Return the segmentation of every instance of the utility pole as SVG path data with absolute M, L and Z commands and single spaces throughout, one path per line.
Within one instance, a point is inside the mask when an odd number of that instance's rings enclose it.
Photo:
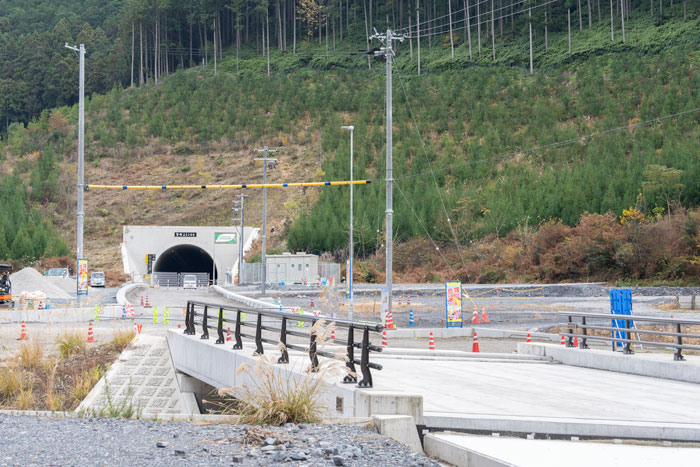
M 386 286 L 388 290 L 388 311 L 392 310 L 392 261 L 393 227 L 393 174 L 392 151 L 393 147 L 392 134 L 393 117 L 392 106 L 392 64 L 394 52 L 392 46 L 394 40 L 398 40 L 402 42 L 406 36 L 394 34 L 391 29 L 387 29 L 386 35 L 375 33 L 371 38 L 380 40 L 384 45 L 374 54 L 378 56 L 384 55 L 386 62 L 386 175 L 386 209 L 385 213 L 386 219 Z
M 266 231 L 266 215 L 267 193 L 267 187 L 263 187 L 262 226 L 262 269 L 261 292 L 264 297 L 266 290 Z M 270 149 L 266 146 L 261 149 L 255 149 L 254 152 L 259 153 L 264 153 L 264 158 L 255 158 L 256 161 L 263 161 L 263 184 L 267 184 L 267 168 L 269 162 L 276 162 L 277 158 L 269 158 L 267 153 L 274 153 L 279 152 L 274 149 Z
M 238 285 L 241 286 L 242 284 L 242 272 L 244 248 L 244 199 L 248 196 L 241 193 L 239 201 L 234 201 L 234 209 L 233 207 L 234 214 L 239 214 L 239 219 L 234 218 L 233 220 L 240 220 L 239 248 L 239 255 L 238 278 Z
M 353 146 L 354 126 L 341 126 L 341 129 L 350 131 L 350 201 L 349 224 L 349 246 L 347 278 L 349 298 L 349 309 L 348 320 L 352 321 L 353 319 L 354 298 L 353 289 L 354 254 L 353 221 Z
M 84 207 L 84 84 L 85 80 L 84 67 L 85 49 L 84 44 L 80 44 L 79 48 L 65 43 L 65 47 L 79 53 L 79 106 L 78 151 L 78 170 L 77 193 L 77 246 L 76 250 L 77 258 L 80 259 L 84 257 L 83 241 Z M 80 308 L 82 304 L 82 295 L 77 294 L 78 307 Z M 79 283 L 80 276 L 76 270 L 76 283 Z

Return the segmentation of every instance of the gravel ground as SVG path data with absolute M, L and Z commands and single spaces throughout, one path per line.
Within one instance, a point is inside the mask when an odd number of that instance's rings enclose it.
M 31 465 L 66 465 L 87 466 L 98 465 L 121 466 L 141 465 L 156 466 L 185 465 L 191 466 L 232 465 L 260 466 L 280 463 L 295 466 L 339 465 L 354 466 L 439 466 L 437 462 L 429 460 L 422 454 L 413 453 L 406 447 L 363 427 L 346 425 L 288 425 L 284 427 L 251 427 L 225 424 L 197 425 L 185 422 L 163 422 L 113 419 L 49 418 L 30 416 L 0 414 L 0 466 Z

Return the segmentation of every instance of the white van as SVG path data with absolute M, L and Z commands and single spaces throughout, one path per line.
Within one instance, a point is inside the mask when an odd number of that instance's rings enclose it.
M 196 275 L 192 274 L 188 274 L 183 277 L 183 288 L 186 289 L 190 288 L 192 289 L 196 289 L 197 287 L 197 279 Z

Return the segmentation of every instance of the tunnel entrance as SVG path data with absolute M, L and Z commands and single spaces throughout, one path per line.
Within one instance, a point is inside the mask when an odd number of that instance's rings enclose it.
M 160 254 L 156 261 L 153 269 L 154 273 L 206 273 L 211 276 L 214 262 L 212 258 L 206 251 L 199 247 L 192 245 L 185 244 L 172 247 Z M 218 276 L 218 271 L 214 268 L 214 281 Z

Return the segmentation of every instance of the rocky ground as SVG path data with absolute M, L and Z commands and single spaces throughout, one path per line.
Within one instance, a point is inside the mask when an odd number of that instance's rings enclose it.
M 158 466 L 185 465 L 191 466 L 228 465 L 255 466 L 277 464 L 300 466 L 334 465 L 339 466 L 439 466 L 437 462 L 428 459 L 422 454 L 412 453 L 408 448 L 365 427 L 346 425 L 323 425 L 289 424 L 283 427 L 252 427 L 244 425 L 219 424 L 201 425 L 185 422 L 170 422 L 112 419 L 39 417 L 0 414 L 0 466 L 31 465 L 99 465 L 122 466 L 141 465 Z

